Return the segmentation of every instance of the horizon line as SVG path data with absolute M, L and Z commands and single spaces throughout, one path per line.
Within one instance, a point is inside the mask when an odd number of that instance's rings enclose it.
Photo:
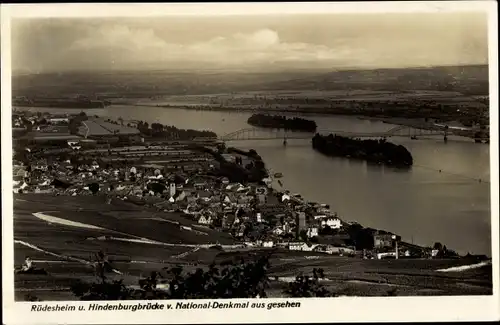
M 198 71 L 229 72 L 262 73 L 291 72 L 307 71 L 314 72 L 338 72 L 361 71 L 394 70 L 417 69 L 429 69 L 471 67 L 488 67 L 490 63 L 478 63 L 476 64 L 459 64 L 423 65 L 418 65 L 403 67 L 355 67 L 323 68 L 287 68 L 275 67 L 274 69 L 269 67 L 255 70 L 253 71 L 245 71 L 246 69 L 251 70 L 251 68 L 238 67 L 216 68 L 154 68 L 120 69 L 82 69 L 52 70 L 33 72 L 20 69 L 11 69 L 12 76 L 40 75 L 70 73 L 119 73 L 142 72 L 162 72 L 177 71 L 194 72 Z

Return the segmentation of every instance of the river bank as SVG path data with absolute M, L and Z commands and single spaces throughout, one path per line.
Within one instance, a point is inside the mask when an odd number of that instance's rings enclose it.
M 164 110 L 165 115 L 171 115 L 167 112 L 176 110 L 194 114 L 198 113 L 243 114 L 249 117 L 253 114 L 278 114 L 291 118 L 299 116 L 306 116 L 315 119 L 328 119 L 333 118 L 346 119 L 357 119 L 363 121 L 375 122 L 393 126 L 405 126 L 417 128 L 436 128 L 435 122 L 430 121 L 426 121 L 425 118 L 409 117 L 411 118 L 386 116 L 381 114 L 373 115 L 364 115 L 354 111 L 332 112 L 320 112 L 307 109 L 299 110 L 291 110 L 286 108 L 280 108 L 276 109 L 272 108 L 255 109 L 254 107 L 202 107 L 186 105 L 157 105 L 144 103 L 138 104 L 125 102 L 124 104 L 120 102 L 103 108 L 80 108 L 89 115 L 103 115 L 102 112 L 115 111 L 117 108 L 126 110 L 130 108 L 148 108 L 153 110 Z M 36 107 L 14 106 L 12 110 L 40 112 L 65 112 L 70 115 L 74 115 L 77 108 Z M 448 131 L 456 136 L 473 139 L 476 129 L 465 127 L 456 121 L 452 121 L 448 124 L 453 125 Z M 116 118 L 129 115 L 116 111 Z M 129 119 L 133 121 L 142 120 L 141 116 L 135 116 Z M 322 125 L 318 125 L 318 129 L 323 129 Z M 224 135 L 224 133 L 216 132 L 220 135 Z M 141 111 L 147 115 L 147 111 Z M 154 123 L 156 119 L 149 122 Z

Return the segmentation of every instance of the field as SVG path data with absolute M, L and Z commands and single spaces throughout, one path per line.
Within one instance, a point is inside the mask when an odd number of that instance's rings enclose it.
M 459 66 L 424 68 L 361 70 L 331 71 L 323 70 L 294 70 L 290 68 L 263 72 L 221 70 L 205 71 L 201 70 L 169 71 L 145 71 L 101 72 L 97 71 L 49 74 L 13 75 L 13 96 L 43 97 L 47 95 L 61 97 L 67 97 L 79 94 L 96 95 L 103 99 L 125 99 L 154 97 L 158 96 L 212 94 L 255 91 L 259 92 L 274 91 L 309 91 L 313 90 L 336 91 L 366 90 L 373 91 L 391 92 L 396 90 L 400 93 L 419 91 L 437 91 L 456 92 L 473 96 L 488 95 L 488 66 Z
M 101 118 L 90 117 L 89 119 L 83 122 L 83 126 L 80 130 L 81 135 L 93 136 L 112 135 L 116 132 L 118 135 L 123 134 L 139 134 L 139 130 L 135 128 L 119 125 L 113 124 L 105 121 Z
M 74 299 L 68 290 L 71 283 L 76 279 L 91 281 L 95 280 L 93 268 L 90 264 L 94 253 L 102 251 L 108 255 L 114 266 L 122 274 L 113 274 L 111 278 L 123 278 L 127 285 L 136 285 L 139 278 L 153 270 L 160 270 L 165 266 L 182 265 L 188 270 L 198 267 L 205 267 L 212 262 L 223 263 L 228 260 L 246 258 L 253 251 L 229 249 L 234 242 L 232 238 L 223 233 L 194 225 L 192 220 L 179 214 L 152 211 L 118 200 L 106 205 L 104 197 L 59 197 L 37 194 L 15 195 L 14 210 L 15 267 L 19 267 L 27 256 L 34 260 L 35 266 L 46 270 L 48 275 L 15 274 L 15 286 L 16 300 L 26 300 L 28 294 L 44 300 L 67 300 Z M 437 272 L 438 269 L 467 264 L 461 260 L 366 260 L 307 252 L 293 252 L 285 250 L 272 250 L 270 278 L 279 277 L 271 284 L 270 295 L 280 296 L 285 283 L 300 273 L 310 274 L 314 267 L 323 268 L 328 279 L 324 284 L 339 295 L 366 295 L 379 296 L 395 290 L 398 295 L 423 295 L 492 294 L 491 266 L 462 272 Z M 209 247 L 217 242 L 225 247 L 225 252 Z
M 202 110 L 287 112 L 304 115 L 309 114 L 352 115 L 376 117 L 422 118 L 429 117 L 447 120 L 464 120 L 467 126 L 473 123 L 488 124 L 488 103 L 489 85 L 487 65 L 418 68 L 361 70 L 309 70 L 279 69 L 265 72 L 261 71 L 208 70 L 159 71 L 71 72 L 57 74 L 15 75 L 12 79 L 14 96 L 25 96 L 34 100 L 48 96 L 59 98 L 67 98 L 82 94 L 108 101 L 114 105 L 155 106 Z M 115 127 L 92 126 L 90 121 L 88 128 L 82 128 L 82 132 L 90 131 L 99 134 L 113 131 Z M 129 133 L 124 128 L 120 133 Z
M 175 107 L 198 108 L 209 107 L 213 109 L 229 108 L 243 110 L 254 110 L 258 108 L 262 109 L 283 111 L 323 109 L 342 107 L 348 104 L 367 102 L 381 103 L 396 102 L 406 103 L 410 105 L 414 102 L 432 101 L 444 105 L 460 104 L 469 108 L 481 108 L 485 105 L 472 96 L 466 95 L 456 91 L 436 91 L 418 90 L 402 91 L 356 90 L 300 90 L 294 91 L 274 90 L 266 91 L 257 91 L 223 93 L 204 95 L 177 95 L 157 96 L 153 98 L 125 100 L 121 102 L 135 105 Z

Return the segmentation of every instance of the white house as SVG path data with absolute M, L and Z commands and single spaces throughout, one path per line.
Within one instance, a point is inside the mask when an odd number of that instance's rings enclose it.
M 347 247 L 338 247 L 330 245 L 327 245 L 321 250 L 328 254 L 335 255 L 337 255 L 352 254 L 356 252 L 352 249 Z
M 304 250 L 304 246 L 308 247 L 307 246 L 307 244 L 303 242 L 290 242 L 288 246 L 289 250 L 301 251 Z
M 273 234 L 278 235 L 278 236 L 284 234 L 285 232 L 285 230 L 281 229 L 283 228 L 278 227 L 273 230 Z
M 270 248 L 274 247 L 274 242 L 272 241 L 263 241 L 262 244 L 263 247 L 270 247 Z
M 309 227 L 307 230 L 307 235 L 309 238 L 316 237 L 319 235 L 318 232 L 318 227 Z
M 328 217 L 325 215 L 316 215 L 315 217 L 314 215 L 314 220 L 322 219 L 326 219 Z
M 302 242 L 295 242 L 293 243 L 289 243 L 289 250 L 304 251 L 313 251 L 318 245 L 319 244 L 315 244 L 310 246 L 306 243 Z
M 383 259 L 389 257 L 396 257 L 396 253 L 394 252 L 388 252 L 386 253 L 378 253 L 377 255 L 377 259 Z
M 290 200 L 290 196 L 287 194 L 283 194 L 282 198 L 282 202 L 284 202 L 288 200 Z
M 211 217 L 209 216 L 203 216 L 203 215 L 199 218 L 198 223 L 206 225 L 210 225 L 212 222 Z
M 93 161 L 91 167 L 93 170 L 99 169 L 100 166 L 99 165 L 96 161 Z
M 340 229 L 342 226 L 341 220 L 338 218 L 335 217 L 331 218 L 327 218 L 326 220 L 322 220 L 321 223 L 321 225 L 324 229 L 324 227 L 328 226 L 333 229 Z
M 169 186 L 169 194 L 172 198 L 175 195 L 176 191 L 176 185 L 174 183 L 170 183 Z
M 49 118 L 48 121 L 51 123 L 69 123 L 69 118 L 67 117 L 57 117 L 59 118 L 54 117 L 53 118 Z

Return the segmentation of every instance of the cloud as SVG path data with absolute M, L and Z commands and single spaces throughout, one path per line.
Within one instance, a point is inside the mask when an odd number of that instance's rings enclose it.
M 270 63 L 278 61 L 286 61 L 337 60 L 342 57 L 347 58 L 349 53 L 345 48 L 335 49 L 322 45 L 303 43 L 283 42 L 276 31 L 269 29 L 262 29 L 249 33 L 237 33 L 227 36 L 219 36 L 207 40 L 185 44 L 171 43 L 158 36 L 153 29 L 141 28 L 134 28 L 122 25 L 113 25 L 104 27 L 82 39 L 77 40 L 68 48 L 71 53 L 79 53 L 83 52 L 92 53 L 96 57 L 107 59 L 116 63 L 139 62 L 146 62 L 163 63 L 184 61 L 211 62 L 218 63 L 222 61 L 231 64 L 256 63 Z
M 200 18 L 138 19 L 46 19 L 17 21 L 12 28 L 13 68 L 37 71 L 57 71 L 71 69 L 139 69 L 144 68 L 163 69 L 218 68 L 233 67 L 246 69 L 295 68 L 369 68 L 400 67 L 487 63 L 488 55 L 486 20 L 480 17 L 436 15 L 422 17 L 417 15 L 373 16 L 355 16 L 298 17 L 222 18 L 204 20 Z

